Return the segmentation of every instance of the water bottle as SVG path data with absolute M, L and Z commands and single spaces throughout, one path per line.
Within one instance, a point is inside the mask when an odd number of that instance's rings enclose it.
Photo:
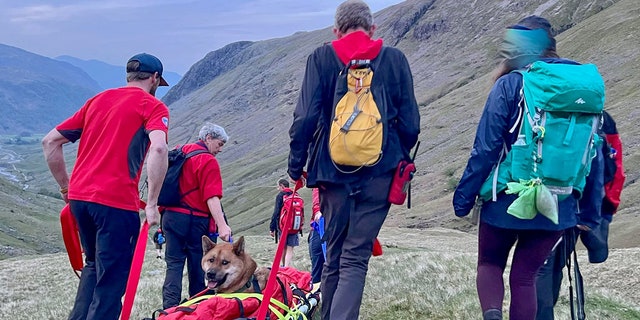
M 298 307 L 298 309 L 301 313 L 306 315 L 309 311 L 311 309 L 316 306 L 318 302 L 316 296 L 311 294 L 306 294 L 307 303 L 304 303 Z

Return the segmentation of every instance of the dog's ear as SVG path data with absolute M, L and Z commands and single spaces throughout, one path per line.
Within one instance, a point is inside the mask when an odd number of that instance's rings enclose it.
M 211 240 L 208 236 L 204 235 L 202 237 L 202 245 L 203 253 L 205 254 L 210 250 L 215 247 L 216 244 L 212 241 Z
M 244 236 L 241 236 L 238 240 L 233 243 L 233 251 L 235 255 L 239 256 L 243 254 L 244 252 L 245 243 L 244 240 Z

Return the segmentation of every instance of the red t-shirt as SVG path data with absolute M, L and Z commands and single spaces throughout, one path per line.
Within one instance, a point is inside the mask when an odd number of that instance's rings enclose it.
M 104 91 L 88 100 L 82 108 L 69 118 L 61 123 L 56 128 L 65 138 L 73 142 L 81 138 L 78 149 L 77 159 L 70 178 L 68 198 L 72 200 L 88 201 L 120 209 L 135 211 L 139 211 L 139 195 L 138 186 L 142 168 L 150 143 L 148 133 L 155 130 L 168 131 L 169 111 L 165 104 L 139 87 L 123 87 Z
M 183 166 L 179 181 L 180 194 L 184 194 L 182 201 L 191 208 L 195 209 L 200 212 L 194 212 L 195 215 L 204 216 L 210 216 L 210 212 L 207 205 L 207 200 L 213 197 L 223 198 L 223 186 L 220 168 L 216 158 L 211 153 L 202 153 L 194 156 L 186 160 Z M 183 145 L 183 152 L 188 153 L 197 150 L 207 150 L 205 145 L 201 142 Z

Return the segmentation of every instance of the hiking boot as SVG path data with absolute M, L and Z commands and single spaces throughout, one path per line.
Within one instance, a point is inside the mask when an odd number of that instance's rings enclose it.
M 483 320 L 502 320 L 502 314 L 501 310 L 495 309 L 490 309 L 483 312 Z

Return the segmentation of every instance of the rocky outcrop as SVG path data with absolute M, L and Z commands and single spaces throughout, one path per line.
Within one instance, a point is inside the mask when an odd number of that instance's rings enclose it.
M 241 56 L 241 52 L 253 43 L 249 41 L 242 41 L 230 44 L 222 48 L 207 54 L 204 58 L 193 65 L 180 82 L 173 87 L 162 99 L 168 105 L 169 105 L 212 81 L 217 77 L 222 74 L 237 67 L 246 57 Z

